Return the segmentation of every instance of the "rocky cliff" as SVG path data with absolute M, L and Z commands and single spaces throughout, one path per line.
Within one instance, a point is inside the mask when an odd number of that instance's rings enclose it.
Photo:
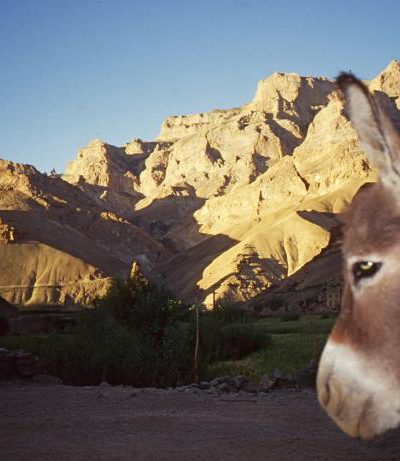
M 0 164 L 0 266 L 0 294 L 10 301 L 22 304 L 41 303 L 88 302 L 93 293 L 102 292 L 110 275 L 128 275 L 132 262 L 139 259 L 147 272 L 185 299 L 203 301 L 210 306 L 214 300 L 227 298 L 246 302 L 265 292 L 266 288 L 286 286 L 293 280 L 307 292 L 307 279 L 316 289 L 309 291 L 311 300 L 326 283 L 340 283 L 338 250 L 330 246 L 338 232 L 337 214 L 345 208 L 361 185 L 375 179 L 375 172 L 360 149 L 356 135 L 343 110 L 343 105 L 333 82 L 324 78 L 302 77 L 296 74 L 276 73 L 258 84 L 254 99 L 242 107 L 199 114 L 168 117 L 163 124 L 158 138 L 151 143 L 136 139 L 118 148 L 97 139 L 81 150 L 61 178 L 44 176 L 31 167 L 4 161 Z M 394 60 L 386 69 L 369 83 L 387 112 L 400 124 L 400 63 Z M 315 277 L 313 264 L 323 276 Z
M 9 301 L 18 305 L 53 304 L 73 305 L 77 303 L 86 303 L 105 292 L 111 276 L 127 276 L 135 259 L 141 260 L 145 270 L 151 271 L 152 265 L 170 256 L 164 247 L 136 225 L 116 214 L 78 186 L 72 186 L 58 177 L 50 177 L 42 174 L 33 167 L 0 160 L 0 293 Z

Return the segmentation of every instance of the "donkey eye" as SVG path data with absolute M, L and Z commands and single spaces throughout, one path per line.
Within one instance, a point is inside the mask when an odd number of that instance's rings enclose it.
M 355 283 L 364 278 L 369 278 L 373 276 L 381 269 L 382 263 L 378 262 L 368 261 L 360 261 L 355 263 L 354 263 L 352 267 L 352 271 L 354 278 Z

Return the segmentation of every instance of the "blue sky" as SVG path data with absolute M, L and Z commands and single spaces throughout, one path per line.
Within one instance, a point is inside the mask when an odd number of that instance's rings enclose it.
M 371 78 L 381 71 L 392 59 L 400 59 L 400 36 L 398 25 L 400 2 L 393 0 L 367 1 L 223 0 L 145 0 L 0 0 L 0 157 L 35 165 L 40 171 L 63 171 L 67 162 L 75 158 L 77 150 L 96 137 L 120 146 L 136 136 L 149 141 L 157 136 L 161 123 L 166 116 L 234 107 L 252 100 L 258 81 L 276 71 L 298 72 L 303 75 L 321 75 L 333 77 L 341 70 L 350 69 L 362 78 Z

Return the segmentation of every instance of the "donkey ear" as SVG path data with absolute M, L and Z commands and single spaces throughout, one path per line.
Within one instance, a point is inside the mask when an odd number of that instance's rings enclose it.
M 396 185 L 400 185 L 400 136 L 389 119 L 384 113 L 365 85 L 351 74 L 343 73 L 337 78 L 337 83 L 344 97 L 346 111 L 358 134 L 362 148 L 379 171 L 381 180 L 387 185 L 391 187 Z

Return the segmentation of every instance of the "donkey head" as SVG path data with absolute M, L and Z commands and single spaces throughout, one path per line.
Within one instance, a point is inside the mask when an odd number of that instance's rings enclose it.
M 344 98 L 346 111 L 358 134 L 361 146 L 379 171 L 379 181 L 358 193 L 345 216 L 343 255 L 344 290 L 340 315 L 331 333 L 321 358 L 317 380 L 319 402 L 346 434 L 370 438 L 400 424 L 400 137 L 392 124 L 363 83 L 350 74 L 343 74 L 337 79 Z

